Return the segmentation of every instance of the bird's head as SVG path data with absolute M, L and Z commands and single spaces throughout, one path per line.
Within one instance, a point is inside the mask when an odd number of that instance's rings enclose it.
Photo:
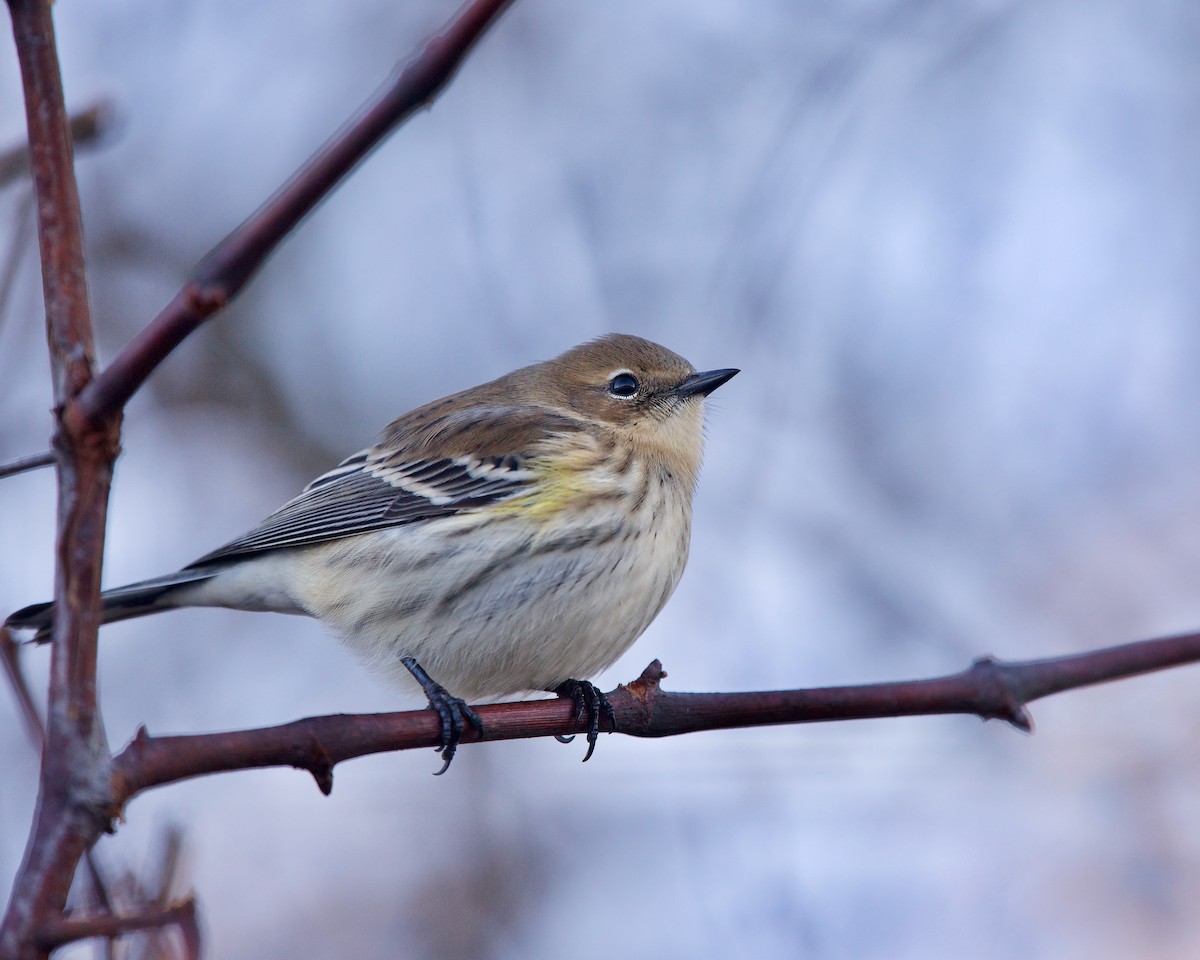
M 542 396 L 553 399 L 551 405 L 586 418 L 610 431 L 617 439 L 678 466 L 692 480 L 698 471 L 703 439 L 703 398 L 740 372 L 735 368 L 699 372 L 683 357 L 651 341 L 627 334 L 610 334 L 573 348 L 556 358 L 528 369 L 533 375 L 532 387 Z

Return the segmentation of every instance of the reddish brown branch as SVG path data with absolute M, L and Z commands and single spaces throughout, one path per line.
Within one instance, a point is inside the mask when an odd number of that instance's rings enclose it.
M 609 694 L 616 721 L 615 732 L 641 737 L 663 737 L 711 729 L 915 715 L 973 714 L 985 719 L 1003 719 L 1026 732 L 1032 727 L 1024 705 L 1049 694 L 1200 660 L 1200 633 L 1183 636 L 1138 642 L 1069 657 L 1012 663 L 983 658 L 961 673 L 934 679 L 856 686 L 745 693 L 678 693 L 661 690 L 662 666 L 655 660 L 636 681 Z M 326 794 L 332 787 L 332 768 L 343 760 L 378 752 L 436 746 L 439 724 L 431 710 L 400 713 L 314 717 L 274 727 L 207 735 L 151 737 L 144 730 L 114 759 L 114 817 L 130 799 L 148 788 L 206 774 L 267 766 L 291 766 L 309 771 Z M 487 740 L 515 739 L 582 732 L 584 725 L 566 699 L 479 706 Z M 464 743 L 481 739 L 475 731 L 466 732 Z
M 29 164 L 34 183 L 48 336 L 57 404 L 60 411 L 91 381 L 94 364 L 94 344 L 84 271 L 81 218 L 73 167 L 72 139 L 65 108 L 49 5 L 35 0 L 9 0 L 27 108 Z M 54 440 L 60 456 L 58 563 L 56 582 L 56 641 L 52 664 L 51 714 L 61 710 L 68 714 L 75 733 L 90 739 L 95 711 L 95 642 L 101 556 L 108 487 L 108 471 L 115 453 L 116 425 L 109 422 L 75 434 L 61 428 Z M 49 732 L 52 740 L 61 729 L 52 715 Z M 66 637 L 74 638 L 68 651 Z
M 106 914 L 64 917 L 44 924 L 36 933 L 36 940 L 43 949 L 48 950 L 79 940 L 102 937 L 111 939 L 128 933 L 177 925 L 184 932 L 185 942 L 198 937 L 198 921 L 194 899 L 190 897 L 165 907 L 155 903 L 125 910 L 119 914 Z M 197 950 L 189 955 L 198 955 Z
M 120 409 L 169 353 L 209 317 L 226 306 L 284 238 L 388 133 L 429 103 L 448 85 L 472 47 L 512 0 L 472 0 L 442 32 L 431 39 L 409 59 L 343 129 L 333 136 L 277 193 L 213 249 L 195 268 L 182 289 L 151 323 L 138 334 L 67 410 L 67 418 L 78 424 L 94 421 Z
M 55 606 L 46 733 L 39 794 L 31 837 L 0 932 L 0 957 L 33 957 L 43 955 L 30 933 L 47 918 L 61 913 L 78 861 L 105 823 L 100 816 L 111 759 L 97 712 L 95 670 L 101 562 L 111 464 L 116 452 L 117 419 L 102 417 L 82 430 L 71 431 L 60 417 L 54 441 L 59 465 L 58 537 L 56 547 Z M 34 185 L 47 331 L 56 404 L 60 413 L 90 380 L 94 369 L 94 345 L 84 272 L 81 220 L 73 166 L 72 139 L 64 104 L 50 4 L 41 0 L 8 0 L 22 78 L 28 128 L 28 161 Z

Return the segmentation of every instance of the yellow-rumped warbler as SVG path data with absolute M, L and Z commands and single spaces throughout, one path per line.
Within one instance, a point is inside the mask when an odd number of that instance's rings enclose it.
M 594 743 L 602 697 L 585 679 L 613 663 L 651 623 L 678 584 L 689 550 L 692 496 L 701 464 L 704 397 L 739 372 L 730 368 L 701 373 L 679 355 L 641 338 L 613 333 L 485 384 L 424 405 L 389 424 L 374 447 L 348 458 L 252 530 L 173 574 L 103 592 L 102 622 L 112 622 L 182 606 L 211 606 L 309 615 L 333 626 L 367 665 L 393 677 L 415 676 L 443 719 L 443 758 L 449 764 L 465 718 L 478 726 L 478 717 L 454 694 L 477 699 L 545 689 L 573 697 L 590 715 L 589 748 Z M 37 604 L 11 614 L 5 625 L 49 634 L 52 604 Z

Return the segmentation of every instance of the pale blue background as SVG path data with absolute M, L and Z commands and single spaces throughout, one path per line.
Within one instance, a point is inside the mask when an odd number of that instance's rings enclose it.
M 107 584 L 172 570 L 252 524 L 403 410 L 614 329 L 659 339 L 701 367 L 740 366 L 745 372 L 714 397 L 690 569 L 668 609 L 602 683 L 624 682 L 661 656 L 674 689 L 753 689 L 913 677 L 958 670 L 979 654 L 1034 658 L 1200 626 L 1200 56 L 1200 7 L 1182 0 L 999 2 L 518 2 L 445 95 L 392 140 L 281 249 L 236 307 L 188 342 L 130 407 L 114 493 Z M 163 825 L 182 823 L 213 956 L 497 957 L 1022 958 L 1195 957 L 1200 950 L 1200 695 L 1188 669 L 1037 703 L 1035 738 L 969 718 L 913 719 L 701 735 L 653 743 L 606 737 L 592 763 L 551 741 L 464 748 L 449 776 L 435 780 L 433 751 L 357 760 L 338 769 L 331 799 L 292 770 L 211 778 L 137 799 L 120 834 L 98 850 L 114 868 L 150 860 Z M 173 295 L 189 267 L 281 181 L 455 5 L 435 2 L 329 4 L 70 0 L 56 5 L 70 105 L 110 97 L 120 118 L 110 144 L 79 159 L 100 351 L 108 358 Z M 320 713 L 414 706 L 364 673 L 314 622 L 212 611 L 182 613 L 105 630 L 101 696 L 114 745 L 145 722 L 154 733 L 226 729 Z M 45 449 L 50 398 L 32 253 L 0 323 L 0 460 Z M 0 609 L 44 598 L 51 584 L 52 475 L 42 472 L 0 482 Z M 36 769 L 8 698 L 0 695 L 0 897 L 22 854 Z M 16 71 L 8 40 L 0 44 L 0 143 L 23 136 Z M 22 191 L 0 193 L 0 249 L 6 249 Z

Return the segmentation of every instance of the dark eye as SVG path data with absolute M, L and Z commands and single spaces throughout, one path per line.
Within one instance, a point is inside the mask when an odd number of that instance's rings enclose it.
M 608 391 L 612 397 L 623 399 L 629 399 L 636 395 L 640 388 L 640 383 L 635 376 L 627 372 L 615 374 L 608 382 Z

